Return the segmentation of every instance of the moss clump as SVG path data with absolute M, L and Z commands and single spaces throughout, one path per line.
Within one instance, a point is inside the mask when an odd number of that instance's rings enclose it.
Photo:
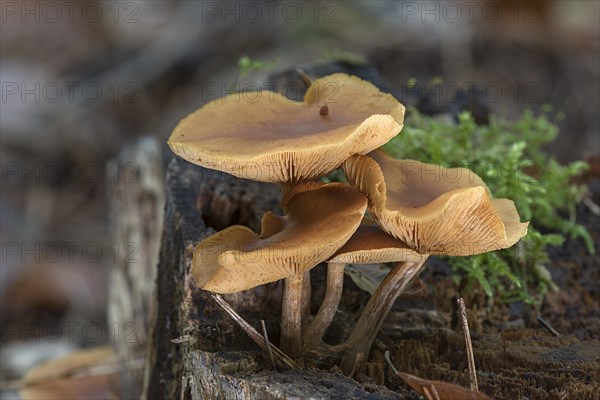
M 267 71 L 272 69 L 278 64 L 279 60 L 277 57 L 269 61 L 255 60 L 251 59 L 249 56 L 245 55 L 238 60 L 239 71 L 238 76 L 240 78 L 244 78 L 250 73 L 254 71 Z
M 554 140 L 558 133 L 558 128 L 550 116 L 550 108 L 546 107 L 539 116 L 527 110 L 518 121 L 511 122 L 495 117 L 491 118 L 489 125 L 477 125 L 467 111 L 459 115 L 458 123 L 447 119 L 425 116 L 414 109 L 408 110 L 403 131 L 383 148 L 395 158 L 409 158 L 450 167 L 467 167 L 483 178 L 496 198 L 506 197 L 514 201 L 522 218 L 531 221 L 528 235 L 517 245 L 509 249 L 468 257 L 448 257 L 456 282 L 465 278 L 467 287 L 476 287 L 478 282 L 488 296 L 495 294 L 507 302 L 521 301 L 539 304 L 543 297 L 554 285 L 544 265 L 548 260 L 547 245 L 561 245 L 566 237 L 584 240 L 589 253 L 594 253 L 594 244 L 589 232 L 575 221 L 576 206 L 586 190 L 585 186 L 572 183 L 573 178 L 585 171 L 587 164 L 580 161 L 565 165 L 560 164 L 542 149 L 543 145 Z

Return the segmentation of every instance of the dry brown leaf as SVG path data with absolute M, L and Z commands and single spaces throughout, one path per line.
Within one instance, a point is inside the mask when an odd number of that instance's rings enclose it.
M 22 380 L 20 393 L 22 400 L 61 399 L 118 399 L 117 392 L 119 376 L 118 364 L 114 353 L 111 347 L 99 347 L 91 349 L 79 351 L 65 357 L 46 362 L 28 372 Z
M 474 391 L 457 385 L 441 381 L 436 381 L 424 379 L 404 372 L 397 372 L 397 375 L 401 378 L 413 389 L 420 394 L 432 400 L 493 400 L 491 397 L 483 393 Z

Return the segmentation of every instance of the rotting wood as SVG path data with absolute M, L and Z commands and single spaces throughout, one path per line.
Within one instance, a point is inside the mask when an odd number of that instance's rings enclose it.
M 257 230 L 264 211 L 276 209 L 278 202 L 278 190 L 276 186 L 241 180 L 225 174 L 200 168 L 178 159 L 173 159 L 168 166 L 166 176 L 166 207 L 157 277 L 157 292 L 159 300 L 155 312 L 155 323 L 148 349 L 149 367 L 144 385 L 144 398 L 179 398 L 183 374 L 193 374 L 192 370 L 186 368 L 187 353 L 195 350 L 218 351 L 257 349 L 254 344 L 220 308 L 210 297 L 210 293 L 197 289 L 190 272 L 191 258 L 194 247 L 204 238 L 218 230 L 239 222 Z M 281 293 L 278 283 L 223 297 L 241 313 L 256 312 L 274 308 L 266 305 L 280 297 Z M 186 335 L 192 336 L 190 340 L 180 344 L 171 341 Z
M 144 371 L 139 368 L 139 359 L 144 356 L 152 323 L 152 311 L 155 307 L 155 282 L 163 221 L 163 214 L 165 198 L 162 146 L 157 138 L 146 137 L 124 148 L 117 158 L 110 161 L 107 166 L 107 191 L 109 207 L 109 216 L 114 264 L 110 272 L 108 291 L 108 325 L 112 331 L 113 346 L 121 364 L 121 390 L 124 398 L 140 398 Z

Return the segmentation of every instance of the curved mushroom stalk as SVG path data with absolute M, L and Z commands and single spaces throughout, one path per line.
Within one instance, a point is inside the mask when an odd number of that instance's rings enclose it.
M 293 359 L 297 359 L 301 356 L 302 350 L 302 325 L 304 281 L 303 273 L 299 273 L 286 278 L 282 302 L 282 311 L 280 324 L 281 328 L 280 349 Z
M 303 326 L 309 321 L 309 317 L 311 317 L 311 302 L 312 290 L 311 281 L 310 270 L 304 272 L 303 276 L 302 297 L 301 311 L 302 317 L 302 321 Z
M 404 243 L 383 232 L 375 222 L 365 218 L 361 225 L 347 242 L 328 263 L 327 292 L 319 313 L 305 334 L 305 349 L 313 347 L 323 347 L 322 337 L 334 316 L 340 301 L 343 287 L 344 270 L 346 264 L 369 264 L 406 261 L 420 261 L 422 256 L 411 249 Z M 336 345 L 336 350 L 341 350 Z
M 426 256 L 420 261 L 406 262 L 398 263 L 388 274 L 384 280 L 379 286 L 367 304 L 345 344 L 345 352 L 343 357 L 341 366 L 344 374 L 351 376 L 363 367 L 367 360 L 373 343 L 385 318 L 391 309 L 398 296 L 403 293 L 407 286 L 413 278 L 419 274 L 427 258 Z
M 327 329 L 331 323 L 334 317 L 341 299 L 343 288 L 343 283 L 345 263 L 329 262 L 327 266 L 327 284 L 325 296 L 317 314 L 308 326 L 304 332 L 304 350 L 313 349 L 323 346 L 322 339 Z

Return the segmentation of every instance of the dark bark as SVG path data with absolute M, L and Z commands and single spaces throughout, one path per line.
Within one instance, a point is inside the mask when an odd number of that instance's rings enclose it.
M 154 330 L 149 347 L 149 369 L 145 386 L 147 398 L 179 398 L 186 359 L 188 351 L 199 349 L 211 351 L 254 349 L 253 343 L 224 314 L 205 291 L 198 289 L 190 273 L 191 259 L 194 248 L 200 241 L 218 230 L 234 224 L 244 224 L 257 231 L 263 212 L 277 209 L 279 190 L 276 186 L 238 179 L 226 174 L 204 169 L 179 159 L 173 159 L 167 168 L 167 197 L 163 232 L 157 278 L 158 300 Z M 277 307 L 281 294 L 280 286 L 276 283 L 225 297 L 244 317 Z M 179 338 L 182 343 L 172 343 Z M 263 315 L 264 320 L 270 315 Z
M 153 324 L 152 311 L 155 307 L 155 283 L 162 227 L 165 192 L 164 171 L 161 153 L 161 144 L 155 138 L 144 138 L 123 149 L 118 158 L 110 161 L 107 167 L 107 187 L 110 227 L 113 245 L 114 264 L 110 274 L 108 293 L 108 324 L 114 335 L 114 347 L 122 366 L 122 382 L 121 389 L 124 398 L 140 398 L 144 373 L 140 366 L 145 364 L 145 350 L 149 337 L 149 333 Z

